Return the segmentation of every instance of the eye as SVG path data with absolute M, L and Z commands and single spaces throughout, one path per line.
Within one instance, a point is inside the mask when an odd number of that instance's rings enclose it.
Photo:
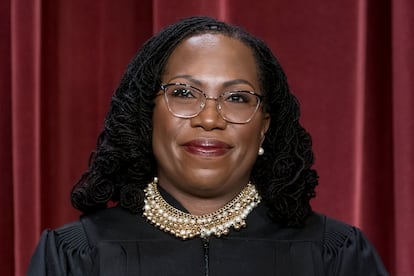
M 186 87 L 173 87 L 171 91 L 171 95 L 175 97 L 186 98 L 195 98 L 196 96 L 194 92 L 190 89 Z
M 252 96 L 255 97 L 247 92 L 237 91 L 235 92 L 228 92 L 223 95 L 224 100 L 225 102 L 234 103 L 248 103 L 252 101 Z
M 192 98 L 196 98 L 196 99 L 200 97 L 199 94 L 201 93 L 196 93 L 198 92 L 188 87 L 182 86 L 172 86 L 171 89 L 170 95 L 177 98 L 188 98 L 188 99 Z

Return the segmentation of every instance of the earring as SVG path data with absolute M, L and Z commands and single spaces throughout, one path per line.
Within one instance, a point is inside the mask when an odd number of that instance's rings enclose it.
M 258 155 L 260 156 L 264 154 L 264 150 L 261 146 L 258 151 Z

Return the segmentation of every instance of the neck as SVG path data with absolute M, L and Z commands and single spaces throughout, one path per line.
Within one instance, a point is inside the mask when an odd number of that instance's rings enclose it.
M 165 185 L 165 183 L 157 183 L 159 185 L 184 207 L 190 214 L 198 216 L 209 214 L 214 212 L 221 208 L 237 196 L 243 189 L 245 185 L 236 190 L 229 192 L 221 192 L 213 193 L 206 191 L 183 191 L 173 186 L 169 185 Z
M 215 212 L 233 199 L 237 194 L 232 195 L 227 197 L 202 198 L 185 194 L 178 193 L 174 194 L 167 190 L 171 194 L 190 214 L 199 216 L 204 215 Z
M 165 187 L 161 185 L 160 186 L 164 189 L 182 205 L 190 214 L 198 216 L 204 215 L 212 213 L 216 211 L 225 205 L 238 195 L 243 188 L 243 187 L 233 193 L 224 195 L 225 196 L 203 197 L 196 194 L 185 193 L 175 189 L 169 189 L 169 187 Z

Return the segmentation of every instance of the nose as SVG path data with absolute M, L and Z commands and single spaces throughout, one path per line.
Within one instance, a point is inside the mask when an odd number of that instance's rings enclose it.
M 218 107 L 218 103 L 216 98 L 206 98 L 205 105 L 202 111 L 196 116 L 192 118 L 191 119 L 191 125 L 194 127 L 201 127 L 205 129 L 206 130 L 221 129 L 225 129 L 227 123 L 222 117 L 219 113 Z

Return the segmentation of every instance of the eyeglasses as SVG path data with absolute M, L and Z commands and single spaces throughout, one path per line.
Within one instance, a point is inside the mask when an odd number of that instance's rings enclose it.
M 200 114 L 206 105 L 206 100 L 212 100 L 216 101 L 216 107 L 218 112 L 225 121 L 232 123 L 241 124 L 248 123 L 253 117 L 261 103 L 262 97 L 254 92 L 238 90 L 234 91 L 227 91 L 216 97 L 208 97 L 204 92 L 197 88 L 187 84 L 179 83 L 170 83 L 161 85 L 161 89 L 164 93 L 166 103 L 169 110 L 174 116 L 181 118 L 193 118 Z

